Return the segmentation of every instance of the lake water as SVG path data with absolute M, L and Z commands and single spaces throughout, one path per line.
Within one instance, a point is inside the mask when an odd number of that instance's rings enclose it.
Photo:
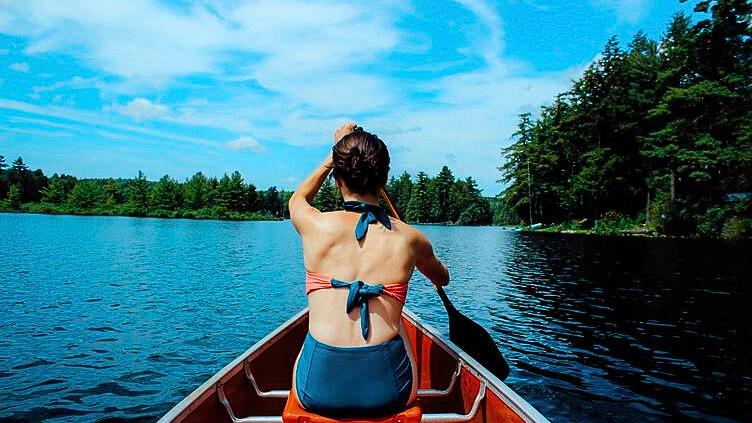
M 154 421 L 205 380 L 305 305 L 300 244 L 290 222 L 236 222 L 0 214 L 0 421 L 29 422 Z M 513 368 L 507 383 L 553 422 L 702 421 L 731 422 L 752 421 L 752 321 L 750 317 L 752 253 L 751 245 L 675 240 L 607 238 L 512 232 L 500 228 L 422 226 L 440 256 L 450 267 L 452 280 L 447 292 L 458 308 L 490 331 Z M 407 305 L 425 321 L 447 334 L 447 321 L 439 299 L 425 278 L 415 275 Z

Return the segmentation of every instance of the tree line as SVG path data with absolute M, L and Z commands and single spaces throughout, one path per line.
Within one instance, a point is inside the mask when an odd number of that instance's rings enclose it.
M 247 183 L 239 171 L 219 178 L 209 177 L 200 172 L 181 183 L 165 174 L 157 181 L 149 181 L 141 170 L 134 178 L 80 179 L 70 175 L 56 173 L 48 177 L 39 169 L 32 171 L 20 156 L 7 166 L 4 156 L 0 156 L 0 200 L 0 209 L 35 212 L 223 219 L 275 219 L 290 218 L 287 205 L 291 192 L 271 187 L 266 190 L 259 190 L 251 183 Z M 391 177 L 387 187 L 401 216 L 412 223 L 452 223 L 468 225 L 490 224 L 492 215 L 489 200 L 483 197 L 472 177 L 457 180 L 445 165 L 439 173 L 431 179 L 425 172 L 419 172 L 415 180 L 406 172 L 397 178 Z M 341 210 L 342 196 L 328 177 L 314 200 L 314 206 L 323 211 Z
M 148 180 L 141 170 L 133 179 L 79 179 L 73 176 L 53 174 L 49 179 L 40 169 L 32 172 L 19 156 L 9 167 L 5 162 L 4 156 L 0 156 L 0 198 L 5 198 L 5 209 L 37 212 L 198 218 L 225 219 L 280 219 L 286 217 L 286 203 L 291 193 L 278 190 L 275 186 L 260 191 L 251 183 L 246 183 L 242 175 L 237 171 L 219 178 L 206 176 L 200 171 L 182 183 L 166 175 L 154 182 Z
M 488 199 L 482 196 L 475 180 L 471 176 L 464 179 L 455 178 L 448 166 L 444 166 L 436 176 L 430 177 L 421 170 L 414 179 L 408 172 L 404 172 L 398 177 L 391 177 L 387 184 L 386 188 L 400 217 L 411 223 L 438 223 L 468 225 L 486 225 L 492 223 L 491 205 Z M 314 206 L 323 211 L 341 210 L 341 193 L 328 177 L 314 200 Z M 382 199 L 381 204 L 385 209 L 390 210 Z
M 659 41 L 652 40 L 639 31 L 625 48 L 612 36 L 601 55 L 567 91 L 558 95 L 552 105 L 543 107 L 537 120 L 528 113 L 521 115 L 514 142 L 501 152 L 506 161 L 499 169 L 507 186 L 501 195 L 500 219 L 516 223 L 562 223 L 619 228 L 639 223 L 665 234 L 707 237 L 739 238 L 752 236 L 752 28 L 752 3 L 747 0 L 714 0 L 696 2 L 697 22 L 682 14 L 676 15 Z

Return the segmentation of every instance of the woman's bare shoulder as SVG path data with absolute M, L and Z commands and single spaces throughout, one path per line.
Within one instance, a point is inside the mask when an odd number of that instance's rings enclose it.
M 423 239 L 425 239 L 425 237 L 421 231 L 411 225 L 399 220 L 392 218 L 391 221 L 393 229 L 396 229 L 396 231 L 404 236 L 408 241 L 413 242 L 419 242 Z
M 312 235 L 319 237 L 320 236 L 333 235 L 343 231 L 347 224 L 348 217 L 347 217 L 345 212 L 341 211 L 328 211 L 326 212 L 320 212 L 316 217 L 316 219 L 311 222 L 311 226 L 314 228 Z

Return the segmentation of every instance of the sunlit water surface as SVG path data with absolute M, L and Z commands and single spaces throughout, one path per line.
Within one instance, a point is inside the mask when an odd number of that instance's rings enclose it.
M 154 421 L 205 380 L 305 305 L 300 243 L 289 222 L 234 222 L 0 214 L 0 421 Z M 750 245 L 674 240 L 627 239 L 520 233 L 489 227 L 480 228 L 424 226 L 439 256 L 449 265 L 453 279 L 447 291 L 460 310 L 488 329 L 513 367 L 507 383 L 553 422 L 701 421 L 734 422 L 752 421 L 752 320 L 750 310 L 752 257 Z M 413 278 L 407 305 L 425 321 L 447 335 L 447 319 L 439 300 L 422 275 Z

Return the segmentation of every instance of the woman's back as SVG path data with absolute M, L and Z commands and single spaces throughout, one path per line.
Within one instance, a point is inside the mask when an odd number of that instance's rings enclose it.
M 309 307 L 309 330 L 294 368 L 293 391 L 304 409 L 331 416 L 375 416 L 399 411 L 413 401 L 417 387 L 417 371 L 407 335 L 401 328 L 401 313 L 407 294 L 407 284 L 416 267 L 434 283 L 444 285 L 448 282 L 448 270 L 433 253 L 430 243 L 420 232 L 401 222 L 391 219 L 378 205 L 378 192 L 386 183 L 389 167 L 389 156 L 385 144 L 377 137 L 350 124 L 337 129 L 332 154 L 300 184 L 288 203 L 292 222 L 302 239 L 306 272 L 306 291 Z M 331 171 L 342 194 L 344 211 L 322 213 L 310 204 Z M 358 372 L 342 372 L 343 366 L 357 366 Z M 368 395 L 362 395 L 363 380 L 368 380 Z
M 393 338 L 399 331 L 402 302 L 387 294 L 393 289 L 406 288 L 397 284 L 407 284 L 415 267 L 416 231 L 408 225 L 392 218 L 390 230 L 380 223 L 369 224 L 367 233 L 361 240 L 357 240 L 354 232 L 361 213 L 346 211 L 322 213 L 313 228 L 302 236 L 306 271 L 329 278 L 334 278 L 346 282 L 361 281 L 370 285 L 384 284 L 387 288 L 387 293 L 368 299 L 370 327 L 368 339 L 362 338 L 359 308 L 345 314 L 345 305 L 349 291 L 345 289 L 318 289 L 309 294 L 310 321 L 309 328 L 312 335 L 323 342 L 338 346 L 353 346 L 377 344 Z

